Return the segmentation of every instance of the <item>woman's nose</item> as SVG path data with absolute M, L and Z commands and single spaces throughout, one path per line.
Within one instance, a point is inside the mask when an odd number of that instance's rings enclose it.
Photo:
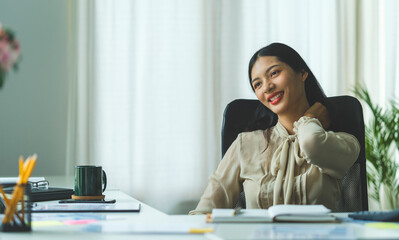
M 271 93 L 273 91 L 274 87 L 274 86 L 271 82 L 267 82 L 269 83 L 264 84 L 264 93 Z

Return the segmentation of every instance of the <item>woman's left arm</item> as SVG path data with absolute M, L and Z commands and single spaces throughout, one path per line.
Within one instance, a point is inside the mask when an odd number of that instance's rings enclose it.
M 310 164 L 314 164 L 321 168 L 323 172 L 339 179 L 343 178 L 348 170 L 354 163 L 356 161 L 360 151 L 360 145 L 356 137 L 348 133 L 340 132 L 326 131 L 323 127 L 327 128 L 330 124 L 326 113 L 312 115 L 307 113 L 294 124 L 294 131 L 297 133 L 300 146 L 305 157 Z M 321 107 L 315 107 L 319 109 Z M 323 120 L 324 124 L 321 123 Z

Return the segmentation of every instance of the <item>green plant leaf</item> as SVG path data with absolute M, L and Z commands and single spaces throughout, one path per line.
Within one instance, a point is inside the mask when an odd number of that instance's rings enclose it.
M 399 180 L 398 176 L 399 164 L 395 161 L 392 149 L 394 145 L 398 151 L 399 149 L 399 114 L 398 101 L 394 100 L 390 101 L 390 108 L 385 110 L 376 104 L 374 104 L 366 88 L 361 86 L 358 86 L 353 89 L 354 94 L 368 106 L 372 113 L 372 117 L 369 122 L 365 127 L 365 145 L 367 164 L 367 171 L 368 185 L 373 191 L 372 198 L 379 201 L 379 189 L 382 183 L 383 184 L 390 188 L 394 197 L 398 196 L 399 192 Z

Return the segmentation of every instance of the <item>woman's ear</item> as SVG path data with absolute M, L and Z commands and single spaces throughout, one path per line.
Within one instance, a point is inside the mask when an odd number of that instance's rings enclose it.
M 302 76 L 301 80 L 303 81 L 301 82 L 305 82 L 305 80 L 306 80 L 308 76 L 308 72 L 304 70 L 301 71 Z

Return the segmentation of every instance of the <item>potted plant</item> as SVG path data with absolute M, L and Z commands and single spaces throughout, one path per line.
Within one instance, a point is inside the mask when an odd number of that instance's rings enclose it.
M 385 110 L 380 106 L 374 104 L 366 88 L 357 86 L 354 90 L 355 95 L 366 104 L 371 111 L 371 117 L 365 125 L 365 147 L 367 163 L 367 175 L 370 198 L 378 202 L 381 210 L 395 209 L 399 207 L 399 185 L 398 174 L 399 164 L 395 159 L 395 155 L 399 149 L 399 115 L 398 102 L 394 100 L 390 101 L 389 107 Z

